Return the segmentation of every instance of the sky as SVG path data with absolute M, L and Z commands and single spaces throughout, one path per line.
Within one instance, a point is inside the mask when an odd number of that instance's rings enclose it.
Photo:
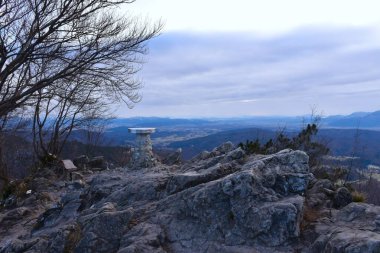
M 233 117 L 263 115 L 304 115 L 311 112 L 311 108 L 315 108 L 324 115 L 347 114 L 358 111 L 373 111 L 380 110 L 380 17 L 379 13 L 380 1 L 363 0 L 359 1 L 321 0 L 236 0 L 232 1 L 220 0 L 138 0 L 134 3 L 127 5 L 121 11 L 127 15 L 134 15 L 154 21 L 163 20 L 164 26 L 162 34 L 148 43 L 149 54 L 144 57 L 145 64 L 137 76 L 143 82 L 143 87 L 140 91 L 143 100 L 130 109 L 121 106 L 116 114 L 123 117 L 142 116 L 187 117 Z

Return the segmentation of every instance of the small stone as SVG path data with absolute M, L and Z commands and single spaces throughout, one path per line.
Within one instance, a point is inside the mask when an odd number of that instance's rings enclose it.
M 226 142 L 221 145 L 213 150 L 213 152 L 218 152 L 222 154 L 225 154 L 233 150 L 234 148 L 234 146 L 232 142 L 228 141 L 229 142 Z
M 93 169 L 95 168 L 103 170 L 103 169 L 107 169 L 107 164 L 103 156 L 97 156 L 99 157 L 95 157 L 91 159 L 88 163 L 89 166 Z
M 182 158 L 182 149 L 180 148 L 174 152 L 165 157 L 162 161 L 163 164 L 170 165 L 181 164 Z
M 82 155 L 82 156 L 77 157 L 74 159 L 73 160 L 74 165 L 81 169 L 86 169 L 87 167 L 85 166 L 89 163 L 89 159 L 86 155 Z
M 84 178 L 84 177 L 81 173 L 77 172 L 72 172 L 71 175 L 71 180 L 74 181 L 79 180 L 83 180 Z
M 8 197 L 4 202 L 4 207 L 8 208 L 11 207 L 15 206 L 17 202 L 17 199 L 15 195 L 12 195 Z
M 80 189 L 85 187 L 85 183 L 81 180 L 76 180 L 74 181 L 69 183 L 68 186 L 69 189 Z
M 334 197 L 333 204 L 335 208 L 339 208 L 343 207 L 347 205 L 353 201 L 353 198 L 351 194 L 348 189 L 344 187 L 341 187 L 337 189 L 337 190 Z

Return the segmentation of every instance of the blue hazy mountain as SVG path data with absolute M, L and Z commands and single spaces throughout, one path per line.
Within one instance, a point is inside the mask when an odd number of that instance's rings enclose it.
M 305 123 L 310 122 L 310 116 L 248 116 L 247 117 L 223 118 L 184 119 L 151 117 L 118 118 L 115 119 L 110 122 L 110 128 L 123 126 L 128 127 L 152 127 L 163 128 L 194 127 L 201 128 L 214 127 L 218 129 L 232 129 L 248 127 L 262 127 L 275 129 L 280 128 L 298 129 Z M 321 123 L 324 128 L 348 128 L 371 129 L 380 129 L 380 111 L 374 112 L 356 112 L 349 115 L 340 115 L 323 117 Z
M 361 112 L 350 114 L 352 115 L 337 117 L 338 118 L 330 117 L 326 118 L 325 121 L 326 122 L 328 127 L 338 127 L 347 128 L 372 129 L 370 128 L 380 129 L 380 111 L 376 111 L 376 112 L 369 113 Z
M 365 166 L 371 164 L 375 164 L 380 165 L 380 131 L 353 129 L 321 129 L 318 134 L 317 137 L 320 142 L 325 144 L 330 148 L 332 155 L 341 156 L 353 156 L 360 157 L 360 165 Z M 259 139 L 261 143 L 264 143 L 271 138 L 275 138 L 277 132 L 273 130 L 254 128 L 250 128 L 248 129 L 239 129 L 224 131 L 206 136 L 187 140 L 172 142 L 167 146 L 171 148 L 182 148 L 184 157 L 184 159 L 189 159 L 204 150 L 210 151 L 215 147 L 227 141 L 231 141 L 235 144 L 249 140 Z M 297 132 L 291 131 L 286 131 L 285 134 L 289 136 L 294 136 Z
M 152 135 L 152 139 L 156 147 L 165 148 L 183 148 L 184 159 L 188 159 L 200 152 L 204 150 L 210 150 L 215 147 L 226 141 L 231 141 L 236 144 L 248 140 L 253 140 L 257 138 L 263 142 L 275 137 L 277 131 L 284 131 L 291 135 L 295 133 L 308 122 L 310 122 L 310 117 L 306 116 L 287 117 L 281 116 L 262 116 L 256 117 L 216 118 L 190 119 L 178 119 L 154 117 L 140 117 L 121 119 L 113 119 L 105 135 L 106 139 L 113 145 L 133 145 L 135 136 L 136 135 L 128 133 L 128 127 L 157 127 L 157 132 Z M 319 134 L 319 138 L 328 144 L 334 155 L 340 155 L 349 156 L 356 155 L 362 157 L 362 164 L 369 164 L 371 163 L 380 164 L 380 111 L 374 112 L 356 112 L 349 115 L 342 115 L 330 116 L 322 118 L 321 127 Z M 357 136 L 358 143 L 354 143 Z
M 177 119 L 162 117 L 133 117 L 131 118 L 116 118 L 112 120 L 111 119 L 110 125 L 115 127 L 119 126 L 138 127 L 150 127 L 152 126 L 157 127 L 161 127 L 184 126 L 198 126 L 206 124 L 210 124 L 211 122 L 207 120 L 197 119 Z

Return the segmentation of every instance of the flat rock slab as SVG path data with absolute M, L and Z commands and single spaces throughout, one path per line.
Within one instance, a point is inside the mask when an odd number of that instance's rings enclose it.
M 63 165 L 65 169 L 70 171 L 72 170 L 76 170 L 77 168 L 73 163 L 71 160 L 62 160 Z
M 330 210 L 330 217 L 324 217 L 315 222 L 309 241 L 303 245 L 302 225 L 306 192 L 313 175 L 309 173 L 308 156 L 302 151 L 284 150 L 273 155 L 246 156 L 241 148 L 236 148 L 230 143 L 226 143 L 210 152 L 205 152 L 183 165 L 167 166 L 160 164 L 150 167 L 139 167 L 135 170 L 122 168 L 85 174 L 83 182 L 77 181 L 69 183 L 43 178 L 35 178 L 33 184 L 39 186 L 34 188 L 31 194 L 18 199 L 15 207 L 0 209 L 0 253 L 18 252 L 75 253 L 129 253 L 133 252 L 150 253 L 186 253 L 201 252 L 205 253 L 260 252 L 287 253 L 299 252 L 306 253 L 380 253 L 380 207 L 364 204 L 352 203 L 339 210 Z M 331 182 L 323 181 L 312 186 L 324 189 L 333 189 Z M 148 140 L 149 134 L 140 134 L 136 138 Z M 309 189 L 315 199 L 319 190 Z
M 130 133 L 141 134 L 150 134 L 155 132 L 156 128 L 128 128 L 128 129 Z

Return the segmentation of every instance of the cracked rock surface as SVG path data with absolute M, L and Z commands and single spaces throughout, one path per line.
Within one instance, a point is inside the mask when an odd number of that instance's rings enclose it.
M 204 152 L 181 166 L 175 165 L 158 165 L 152 168 L 133 169 L 123 168 L 85 174 L 83 182 L 48 182 L 44 179 L 34 179 L 43 181 L 44 185 L 40 184 L 27 199 L 20 200 L 15 207 L 0 210 L 0 253 L 17 252 L 73 252 L 77 253 L 188 252 L 294 252 L 300 249 L 304 252 L 379 252 L 380 236 L 378 232 L 380 225 L 380 207 L 363 204 L 350 204 L 335 213 L 333 218 L 319 221 L 316 227 L 316 238 L 311 247 L 302 246 L 300 225 L 303 218 L 306 191 L 313 176 L 309 171 L 307 154 L 300 151 L 284 150 L 276 154 L 265 156 L 246 156 L 241 148 L 236 148 L 230 143 L 226 143 L 210 152 Z M 357 243 L 348 245 L 348 240 L 352 241 L 359 231 L 366 231 L 355 237 Z

